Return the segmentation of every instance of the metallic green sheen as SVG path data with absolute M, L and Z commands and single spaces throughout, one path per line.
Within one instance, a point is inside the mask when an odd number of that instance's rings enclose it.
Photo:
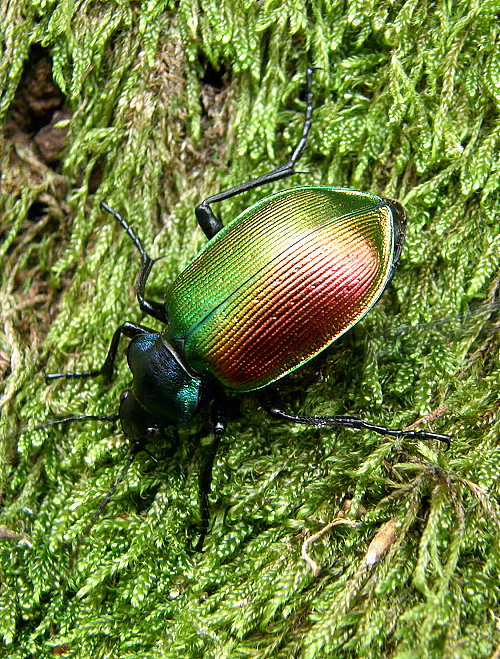
M 377 301 L 389 280 L 394 264 L 395 241 L 400 230 L 392 203 L 374 194 L 327 186 L 302 186 L 272 194 L 248 208 L 210 240 L 173 283 L 167 294 L 166 307 L 169 322 L 163 337 L 184 352 L 188 366 L 201 375 L 213 377 L 229 388 L 238 391 L 248 391 L 265 386 L 308 361 L 356 323 Z

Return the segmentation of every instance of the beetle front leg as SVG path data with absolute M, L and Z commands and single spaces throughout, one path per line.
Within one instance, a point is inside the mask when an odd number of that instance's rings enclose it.
M 212 472 L 214 462 L 220 443 L 222 437 L 226 429 L 226 399 L 224 394 L 223 398 L 215 400 L 212 405 L 212 417 L 214 437 L 201 471 L 199 475 L 199 495 L 202 521 L 201 524 L 200 536 L 194 550 L 200 553 L 203 549 L 203 544 L 209 528 L 209 517 L 210 513 L 208 496 L 211 491 Z
M 305 117 L 301 137 L 290 158 L 286 163 L 261 176 L 214 195 L 204 200 L 194 211 L 199 225 L 209 240 L 212 238 L 223 228 L 223 224 L 216 218 L 210 206 L 211 203 L 219 202 L 269 183 L 277 181 L 290 176 L 295 173 L 294 168 L 306 145 L 307 139 L 312 123 L 313 100 L 312 87 L 312 81 L 313 69 L 309 68 L 306 74 L 306 88 L 307 96 Z
M 106 358 L 102 366 L 98 369 L 79 372 L 71 372 L 47 374 L 45 376 L 46 383 L 59 378 L 76 378 L 95 377 L 100 375 L 104 376 L 106 381 L 110 381 L 112 378 L 116 356 L 120 338 L 122 335 L 132 340 L 136 336 L 144 334 L 155 334 L 154 330 L 145 327 L 131 322 L 125 322 L 115 330 Z

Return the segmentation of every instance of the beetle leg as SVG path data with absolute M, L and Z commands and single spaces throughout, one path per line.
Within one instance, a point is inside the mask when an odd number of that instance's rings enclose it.
M 427 440 L 438 440 L 450 445 L 451 437 L 430 432 L 398 429 L 392 429 L 385 427 L 371 424 L 355 417 L 346 416 L 320 417 L 297 416 L 287 414 L 274 405 L 272 405 L 266 408 L 269 413 L 276 418 L 286 421 L 316 427 L 345 427 L 355 429 L 363 429 L 370 430 L 381 435 L 400 438 Z
M 313 100 L 312 87 L 312 81 L 313 69 L 309 68 L 306 74 L 306 90 L 307 94 L 306 109 L 301 138 L 295 148 L 289 160 L 284 164 L 261 176 L 209 197 L 196 207 L 195 214 L 199 225 L 209 240 L 223 228 L 222 223 L 216 218 L 210 206 L 211 203 L 219 202 L 269 183 L 288 177 L 295 173 L 294 168 L 306 145 L 307 139 L 312 123 Z
M 212 418 L 214 433 L 214 437 L 202 469 L 199 475 L 199 495 L 201 510 L 201 530 L 199 539 L 195 547 L 195 551 L 202 552 L 205 538 L 208 532 L 209 524 L 209 501 L 208 496 L 211 491 L 212 471 L 215 458 L 222 437 L 226 429 L 226 404 L 225 395 L 223 399 L 214 401 L 212 405 Z
M 105 202 L 101 202 L 101 207 L 112 215 L 120 224 L 130 238 L 141 255 L 141 265 L 137 279 L 136 292 L 137 298 L 142 312 L 155 318 L 164 324 L 168 322 L 164 304 L 153 300 L 149 300 L 144 297 L 146 283 L 152 268 L 157 259 L 152 259 L 145 250 L 140 240 L 126 220 L 117 212 L 110 207 Z
M 155 331 L 137 324 L 129 322 L 125 322 L 115 330 L 111 342 L 106 358 L 102 366 L 98 369 L 79 372 L 71 372 L 47 374 L 45 376 L 46 382 L 60 378 L 76 378 L 95 377 L 103 374 L 106 381 L 110 381 L 112 378 L 117 351 L 121 335 L 131 339 L 138 335 L 147 334 L 155 334 Z

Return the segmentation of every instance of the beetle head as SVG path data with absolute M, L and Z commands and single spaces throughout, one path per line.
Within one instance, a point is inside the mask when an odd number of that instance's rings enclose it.
M 120 408 L 120 419 L 124 433 L 133 440 L 138 441 L 151 438 L 158 434 L 167 426 L 181 426 L 187 424 L 198 409 L 202 381 L 189 372 L 174 349 L 163 341 L 160 334 L 152 332 L 135 336 L 129 344 L 127 353 L 128 363 L 133 375 L 133 388 L 122 396 Z

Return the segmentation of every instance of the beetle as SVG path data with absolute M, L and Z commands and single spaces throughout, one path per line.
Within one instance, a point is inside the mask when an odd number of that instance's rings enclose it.
M 209 457 L 198 478 L 203 522 L 197 548 L 201 551 L 209 520 L 208 496 L 215 453 L 226 428 L 227 390 L 238 393 L 258 392 L 261 403 L 275 419 L 304 425 L 366 429 L 385 436 L 450 441 L 448 436 L 422 431 L 389 429 L 351 416 L 315 417 L 287 414 L 267 391 L 276 382 L 321 352 L 357 323 L 374 306 L 392 278 L 402 250 L 407 214 L 399 202 L 370 193 L 324 185 L 302 185 L 268 195 L 252 205 L 224 226 L 213 213 L 211 205 L 290 176 L 305 147 L 313 118 L 312 69 L 307 70 L 306 80 L 307 102 L 301 137 L 289 160 L 272 171 L 205 199 L 195 210 L 196 219 L 209 241 L 171 284 L 163 303 L 145 297 L 146 285 L 154 262 L 129 224 L 104 202 L 100 205 L 117 219 L 140 253 L 141 263 L 136 284 L 136 295 L 141 311 L 166 326 L 161 332 L 127 320 L 115 330 L 105 362 L 96 370 L 48 374 L 46 380 L 101 376 L 111 381 L 120 338 L 128 338 L 127 358 L 133 380 L 131 389 L 122 394 L 119 411 L 103 419 L 120 419 L 122 430 L 138 450 L 163 433 L 168 426 L 186 426 L 199 411 L 210 407 L 214 434 Z

